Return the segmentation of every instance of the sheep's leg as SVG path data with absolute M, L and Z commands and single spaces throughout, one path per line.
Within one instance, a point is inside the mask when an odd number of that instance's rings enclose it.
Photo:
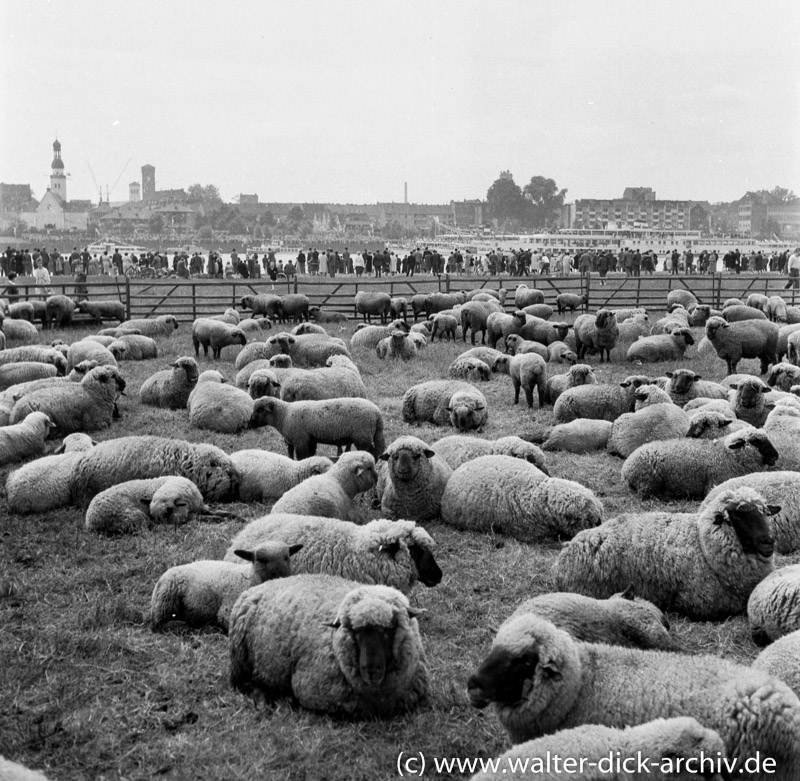
M 528 407 L 529 408 L 533 408 L 533 393 L 531 387 L 525 387 L 525 395 Z
M 521 386 L 520 381 L 514 378 L 512 380 L 514 388 L 514 396 L 515 394 L 514 403 L 518 404 L 519 401 L 520 389 Z

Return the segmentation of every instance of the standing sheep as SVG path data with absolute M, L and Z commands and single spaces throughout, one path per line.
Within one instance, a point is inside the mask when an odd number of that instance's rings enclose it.
M 288 318 L 292 318 L 293 322 L 303 322 L 303 320 L 310 321 L 309 312 L 310 300 L 305 294 L 297 293 L 292 293 L 281 296 L 280 315 L 281 322 L 285 322 Z
M 199 359 L 199 348 L 203 346 L 204 357 L 208 358 L 208 351 L 210 346 L 214 360 L 219 360 L 222 347 L 238 344 L 243 346 L 247 344 L 246 334 L 237 326 L 219 321 L 206 318 L 195 319 L 192 325 L 192 339 L 196 356 Z
M 466 342 L 467 332 L 469 329 L 470 333 L 471 344 L 475 346 L 475 336 L 477 332 L 481 332 L 481 344 L 485 344 L 486 340 L 487 322 L 488 316 L 494 312 L 502 312 L 502 308 L 497 302 L 481 301 L 468 301 L 461 308 L 459 312 L 461 321 L 462 333 L 463 341 Z
M 45 449 L 45 442 L 54 426 L 47 414 L 39 411 L 31 411 L 14 424 L 0 428 L 0 466 L 43 454 Z
M 663 610 L 676 611 L 695 620 L 717 620 L 743 612 L 753 588 L 773 570 L 774 541 L 769 516 L 777 510 L 750 488 L 739 488 L 720 495 L 697 514 L 658 512 L 623 515 L 577 535 L 561 552 L 553 568 L 557 588 L 600 598 L 609 597 L 631 585 L 636 594 L 651 601 Z
M 770 573 L 754 587 L 747 603 L 747 613 L 753 640 L 759 645 L 765 645 L 785 635 L 800 630 L 800 563 L 792 566 L 785 566 Z
M 492 372 L 503 373 L 510 375 L 514 390 L 514 403 L 519 404 L 520 388 L 524 390 L 526 400 L 529 409 L 533 407 L 533 390 L 537 389 L 539 405 L 540 409 L 544 404 L 547 375 L 547 366 L 544 359 L 540 355 L 533 353 L 523 353 L 514 356 L 504 355 L 497 359 L 492 367 Z
M 588 352 L 599 352 L 601 364 L 605 355 L 610 363 L 610 352 L 615 346 L 619 336 L 617 323 L 613 311 L 602 309 L 595 315 L 579 315 L 574 324 L 577 358 L 582 361 Z
M 522 283 L 517 286 L 515 293 L 514 302 L 515 307 L 520 310 L 526 306 L 544 303 L 544 292 L 533 288 L 529 288 L 527 284 Z
M 49 296 L 46 300 L 45 305 L 47 318 L 51 328 L 57 329 L 71 324 L 76 305 L 74 301 L 65 295 L 58 294 Z
M 785 301 L 781 296 L 773 295 L 768 298 L 767 304 L 765 310 L 766 314 L 770 321 L 785 323 L 787 322 L 787 305 Z
M 362 315 L 364 322 L 371 322 L 372 315 L 380 317 L 381 323 L 386 324 L 390 315 L 391 301 L 391 297 L 388 293 L 378 292 L 359 291 L 355 295 L 354 299 L 356 314 Z
M 560 315 L 568 311 L 573 313 L 577 308 L 588 305 L 588 300 L 586 295 L 580 295 L 572 293 L 562 293 L 556 296 L 556 300 L 557 310 Z
M 393 297 L 390 301 L 390 316 L 397 318 L 401 318 L 404 322 L 407 320 L 408 304 L 407 299 L 403 297 Z
M 720 317 L 711 317 L 706 323 L 705 334 L 717 353 L 718 357 L 726 361 L 728 374 L 735 374 L 739 361 L 743 359 L 759 358 L 761 363 L 761 374 L 765 374 L 769 369 L 769 365 L 776 362 L 776 356 L 778 336 L 778 326 L 765 320 L 750 320 L 742 322 L 729 323 Z
M 210 370 L 202 373 L 199 377 L 196 385 L 189 395 L 187 403 L 190 424 L 198 428 L 231 434 L 235 434 L 249 427 L 253 412 L 253 400 L 248 393 L 228 384 L 223 376 L 218 371 Z
M 403 420 L 407 422 L 430 422 L 436 425 L 450 425 L 462 432 L 473 429 L 481 430 L 486 423 L 488 416 L 486 400 L 482 393 L 469 383 L 453 380 L 433 380 L 413 386 L 404 393 L 401 403 Z
M 103 300 L 89 301 L 88 300 L 79 302 L 77 308 L 80 313 L 90 315 L 96 325 L 102 325 L 104 320 L 116 320 L 120 323 L 125 322 L 125 306 L 120 300 Z
M 258 315 L 271 320 L 276 320 L 280 318 L 282 305 L 280 296 L 273 294 L 259 294 L 255 295 L 249 294 L 242 297 L 240 304 L 243 310 L 252 310 L 251 318 L 255 318 Z
M 139 392 L 140 400 L 143 404 L 170 409 L 182 409 L 186 408 L 189 396 L 197 383 L 199 374 L 196 360 L 188 356 L 180 356 L 170 365 L 170 369 L 160 371 L 147 378 L 143 383 Z

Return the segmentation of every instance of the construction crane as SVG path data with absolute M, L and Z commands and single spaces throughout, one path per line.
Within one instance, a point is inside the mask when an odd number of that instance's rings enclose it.
M 123 167 L 118 176 L 114 184 L 111 189 L 114 190 L 116 187 L 120 179 L 124 173 L 133 158 L 129 158 Z M 108 194 L 108 187 L 107 192 Z
M 94 183 L 99 193 L 99 203 L 102 203 L 103 199 L 102 194 L 102 188 L 98 184 L 90 163 L 87 160 L 87 166 L 89 170 L 92 177 Z

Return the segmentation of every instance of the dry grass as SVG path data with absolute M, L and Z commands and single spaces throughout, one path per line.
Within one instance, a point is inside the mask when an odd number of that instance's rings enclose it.
M 430 708 L 387 723 L 346 723 L 306 712 L 285 702 L 263 713 L 228 686 L 228 639 L 215 631 L 182 636 L 152 634 L 145 623 L 150 593 L 157 578 L 171 565 L 196 559 L 220 557 L 242 523 L 161 528 L 138 536 L 108 539 L 83 531 L 81 514 L 75 508 L 27 518 L 9 515 L 3 498 L 0 569 L 0 754 L 49 771 L 54 779 L 248 778 L 371 781 L 396 778 L 395 759 L 400 750 L 443 756 L 496 755 L 507 746 L 504 734 L 490 710 L 477 712 L 467 704 L 465 680 L 491 644 L 492 630 L 524 599 L 551 589 L 550 569 L 560 546 L 528 546 L 506 538 L 458 532 L 439 524 L 427 525 L 438 542 L 438 559 L 445 575 L 439 588 L 415 590 L 411 601 L 429 611 L 420 619 L 434 686 Z M 212 442 L 229 451 L 257 446 L 284 452 L 281 438 L 270 428 L 228 437 L 190 429 L 186 413 L 140 407 L 135 392 L 145 377 L 192 348 L 186 326 L 162 346 L 162 359 L 122 365 L 131 393 L 122 403 L 123 418 L 97 439 L 145 433 Z M 416 382 L 446 375 L 448 364 L 464 345 L 435 344 L 409 364 L 384 364 L 371 355 L 357 356 L 371 398 L 384 410 L 387 440 L 408 432 L 430 442 L 451 432 L 431 426 L 410 427 L 400 419 L 401 392 Z M 582 482 L 602 497 L 608 515 L 665 506 L 654 501 L 642 506 L 620 481 L 620 461 L 604 454 L 585 455 L 551 454 L 551 474 Z M 671 615 L 676 636 L 688 653 L 713 653 L 747 663 L 756 653 L 742 616 L 720 623 L 693 623 Z M 482 387 L 491 407 L 487 438 L 526 433 L 537 423 L 551 423 L 552 411 L 515 407 L 508 377 L 497 377 Z M 694 358 L 690 364 L 709 379 L 722 377 L 722 361 Z M 622 362 L 598 369 L 601 380 L 618 381 L 633 371 Z M 267 507 L 238 504 L 242 521 L 267 512 Z M 235 349 L 223 349 L 222 370 L 232 379 Z M 657 364 L 649 369 L 654 377 L 669 367 Z M 694 503 L 666 505 L 679 510 L 693 509 Z M 341 327 L 339 334 L 348 337 L 353 325 Z M 83 332 L 54 335 L 73 340 Z M 757 371 L 754 361 L 743 369 Z

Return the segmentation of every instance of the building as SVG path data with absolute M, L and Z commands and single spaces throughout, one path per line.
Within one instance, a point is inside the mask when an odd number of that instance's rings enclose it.
M 483 226 L 484 222 L 484 213 L 485 203 L 479 199 L 472 199 L 474 200 L 451 201 L 452 216 L 451 217 L 453 225 L 460 228 L 478 228 Z
M 623 193 L 623 200 L 632 200 L 639 201 L 643 200 L 652 201 L 656 200 L 655 192 L 650 187 L 626 187 Z
M 378 214 L 376 224 L 381 229 L 394 224 L 400 225 L 403 229 L 418 232 L 423 232 L 432 228 L 434 224 L 441 222 L 448 224 L 452 220 L 453 213 L 450 204 L 434 205 L 390 202 L 392 203 L 378 203 Z
M 139 202 L 141 199 L 141 194 L 140 183 L 135 181 L 129 182 L 129 202 Z
M 689 229 L 692 223 L 691 212 L 697 201 L 669 200 L 657 200 L 653 189 L 640 187 L 641 188 L 626 188 L 624 195 L 636 195 L 636 198 L 607 199 L 579 199 L 562 212 L 562 222 L 565 216 L 570 220 L 565 226 L 572 228 L 601 228 L 610 222 L 623 226 L 633 226 L 663 229 Z
M 238 196 L 238 204 L 243 205 L 256 205 L 259 203 L 258 194 L 245 194 L 243 193 Z
M 141 195 L 143 201 L 149 201 L 155 196 L 155 167 L 149 164 L 141 166 L 142 180 L 142 186 Z

